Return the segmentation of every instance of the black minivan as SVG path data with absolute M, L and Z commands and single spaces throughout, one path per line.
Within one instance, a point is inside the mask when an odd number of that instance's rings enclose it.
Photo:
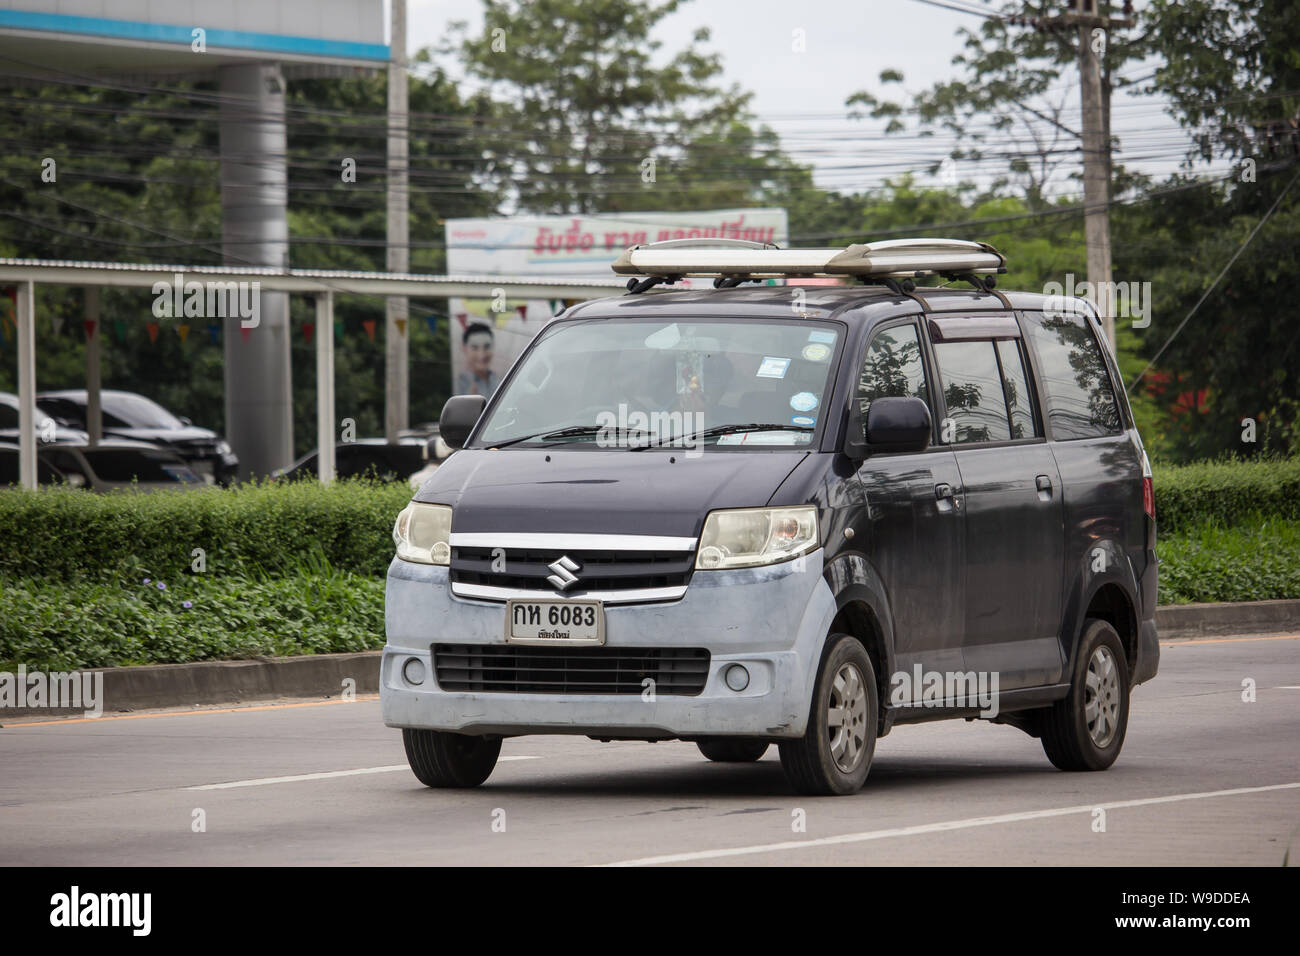
M 1149 465 L 1095 311 L 1083 300 L 994 290 L 991 278 L 1006 262 L 989 246 L 952 240 L 905 240 L 831 250 L 785 250 L 716 241 L 658 244 L 628 251 L 614 268 L 631 278 L 628 295 L 573 305 L 539 333 L 492 397 L 454 396 L 443 411 L 441 437 L 458 451 L 425 484 L 395 522 L 380 693 L 385 723 L 401 729 L 413 773 L 429 787 L 467 787 L 487 780 L 506 735 L 579 734 L 602 740 L 689 740 L 711 761 L 757 761 L 774 742 L 790 782 L 801 793 L 847 795 L 863 787 L 877 739 L 898 724 L 945 718 L 985 718 L 1039 737 L 1051 763 L 1064 770 L 1104 770 L 1125 741 L 1130 689 L 1157 673 L 1155 520 Z M 858 286 L 744 286 L 771 276 L 838 275 L 860 279 Z M 713 276 L 715 288 L 647 291 L 691 276 Z M 914 286 L 915 276 L 969 281 L 967 288 Z

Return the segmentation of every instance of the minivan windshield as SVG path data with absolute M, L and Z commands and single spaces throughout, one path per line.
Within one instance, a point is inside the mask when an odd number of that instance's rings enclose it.
M 495 399 L 475 443 L 482 446 L 588 443 L 606 447 L 639 448 L 680 443 L 719 446 L 808 446 L 823 415 L 842 332 L 840 324 L 810 321 L 695 319 L 674 321 L 606 320 L 559 322 L 543 332 Z

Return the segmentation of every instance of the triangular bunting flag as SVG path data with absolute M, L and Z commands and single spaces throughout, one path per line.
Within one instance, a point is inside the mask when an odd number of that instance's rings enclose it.
M 395 319 L 394 322 L 398 330 L 399 336 L 405 336 L 408 320 L 406 319 Z
M 60 334 L 65 322 L 65 320 L 63 316 L 56 313 L 51 315 L 51 322 L 55 336 L 56 335 Z
M 425 316 L 425 320 L 431 334 L 435 334 L 437 329 L 437 315 L 430 314 Z
M 159 322 L 150 322 L 145 324 L 151 344 L 156 344 L 160 328 Z
M 185 344 L 191 327 L 187 324 L 179 324 L 176 328 L 177 333 L 182 343 Z
M 303 335 L 307 343 L 310 344 L 313 339 L 315 331 L 315 322 L 304 322 L 302 326 Z
M 521 321 L 526 321 L 527 315 L 527 306 L 523 304 L 516 306 L 516 310 L 518 313 Z
M 335 320 L 334 325 L 334 334 L 336 342 L 341 341 L 344 333 L 344 320 L 340 318 Z
M 240 333 L 242 342 L 246 344 L 250 338 L 252 329 L 250 327 L 244 326 L 241 322 Z
M 83 326 L 85 330 L 87 339 L 93 338 L 97 327 L 97 320 L 83 320 Z
M 373 341 L 375 337 L 376 321 L 372 319 L 373 320 L 363 320 L 363 327 L 368 335 L 369 339 Z
M 216 344 L 219 343 L 220 337 L 220 325 L 214 323 L 207 326 L 208 335 L 212 344 Z
M 124 342 L 126 338 L 127 330 L 126 322 L 123 320 L 114 320 L 114 332 L 115 336 L 119 342 Z
M 462 312 L 455 315 L 456 320 L 458 321 L 463 331 L 466 328 L 468 323 L 468 315 Z

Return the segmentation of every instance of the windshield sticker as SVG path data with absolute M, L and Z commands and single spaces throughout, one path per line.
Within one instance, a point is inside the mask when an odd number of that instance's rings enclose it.
M 815 425 L 816 419 L 815 417 L 802 416 L 793 416 L 791 420 L 791 424 L 796 426 L 811 427 Z
M 811 411 L 817 407 L 819 403 L 818 399 L 812 392 L 801 392 L 793 396 L 790 400 L 790 407 L 796 411 L 803 412 Z
M 738 446 L 742 445 L 761 446 L 784 446 L 810 443 L 812 435 L 805 433 L 797 433 L 775 431 L 750 432 L 726 434 L 719 437 L 716 445 L 723 446 Z
M 831 354 L 831 349 L 828 345 L 819 343 L 812 343 L 805 346 L 801 352 L 803 359 L 813 362 L 821 362 L 826 360 Z
M 836 333 L 832 331 L 816 329 L 809 332 L 808 341 L 814 343 L 833 344 L 836 339 Z
M 755 377 L 761 377 L 781 379 L 785 377 L 791 361 L 789 358 L 773 357 L 763 357 Z

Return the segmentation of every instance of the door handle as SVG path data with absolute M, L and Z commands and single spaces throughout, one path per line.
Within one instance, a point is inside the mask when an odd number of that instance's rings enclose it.
M 1038 496 L 1041 501 L 1049 501 L 1052 496 L 1052 483 L 1049 475 L 1038 475 L 1035 480 L 1036 488 L 1038 492 Z
M 947 513 L 961 509 L 961 499 L 956 494 L 952 486 L 948 483 L 940 483 L 935 485 L 935 495 L 939 512 Z

